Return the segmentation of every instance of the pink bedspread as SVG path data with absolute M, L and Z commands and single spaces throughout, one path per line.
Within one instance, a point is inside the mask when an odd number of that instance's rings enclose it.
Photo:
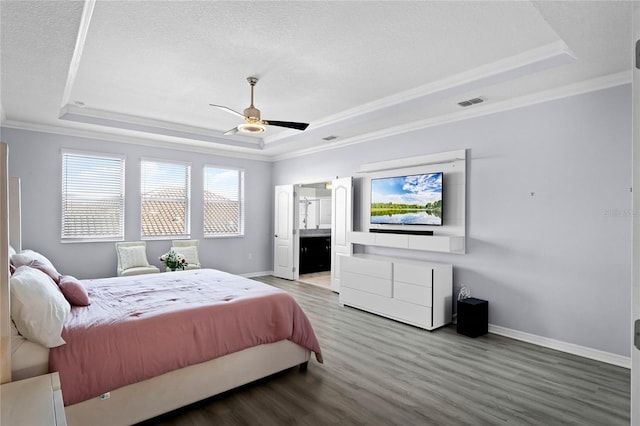
M 216 270 L 202 269 L 196 270 L 82 281 L 87 288 L 92 304 L 86 307 L 74 307 L 61 335 L 67 344 L 50 350 L 50 371 L 59 371 L 65 406 L 74 404 L 112 390 L 174 370 L 258 345 L 288 339 L 315 352 L 318 361 L 322 362 L 320 347 L 309 320 L 294 299 L 284 291 L 262 283 Z

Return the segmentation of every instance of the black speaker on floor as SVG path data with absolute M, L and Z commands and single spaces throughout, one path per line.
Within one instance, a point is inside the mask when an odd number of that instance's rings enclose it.
M 472 337 L 477 337 L 488 333 L 488 301 L 475 298 L 465 298 L 457 301 L 457 333 Z

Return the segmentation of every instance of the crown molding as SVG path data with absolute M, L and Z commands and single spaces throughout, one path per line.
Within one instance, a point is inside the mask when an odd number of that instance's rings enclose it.
M 90 24 L 95 6 L 96 0 L 85 0 L 77 37 L 72 58 L 70 64 L 62 99 L 62 105 L 69 103 L 72 89 L 76 79 L 80 63 Z
M 229 148 L 223 148 L 215 146 L 211 146 L 211 143 L 192 140 L 177 140 L 171 137 L 161 136 L 150 138 L 117 133 L 103 132 L 92 130 L 57 126 L 10 120 L 6 120 L 1 123 L 1 128 L 7 128 L 60 135 L 86 138 L 90 139 L 131 144 L 161 148 L 235 158 L 263 161 L 271 161 L 262 154 L 256 154 L 239 151 L 234 151 Z
M 96 3 L 96 0 L 84 0 L 84 6 L 74 49 L 63 94 L 61 108 L 59 114 L 60 119 L 104 126 L 119 129 L 130 130 L 155 134 L 215 143 L 225 145 L 240 146 L 244 148 L 262 150 L 265 142 L 261 139 L 237 137 L 229 139 L 221 138 L 221 132 L 212 132 L 208 129 L 204 129 L 119 113 L 74 105 L 71 100 L 71 96 L 78 73 L 83 52 Z
M 272 161 L 278 161 L 316 153 L 332 149 L 339 148 L 427 128 L 511 110 L 564 98 L 583 94 L 631 83 L 631 70 L 580 82 L 569 85 L 495 103 L 479 104 L 474 108 L 388 128 L 329 143 L 322 146 L 299 150 L 271 157 Z
M 147 133 L 190 140 L 209 142 L 236 147 L 259 150 L 264 148 L 263 140 L 249 137 L 236 136 L 232 138 L 223 138 L 221 133 L 207 129 L 175 123 L 93 108 L 83 107 L 70 104 L 63 106 L 59 114 L 59 119 L 102 126 L 112 128 Z
M 389 128 L 323 144 L 322 146 L 289 151 L 285 154 L 271 155 L 265 150 L 254 153 L 233 150 L 231 144 L 229 147 L 211 146 L 211 142 L 207 142 L 189 139 L 181 139 L 170 136 L 155 134 L 151 137 L 141 137 L 139 132 L 121 131 L 128 134 L 113 133 L 102 131 L 65 127 L 2 119 L 2 127 L 103 140 L 187 151 L 229 157 L 272 162 L 303 156 L 392 136 L 418 130 L 528 106 L 631 83 L 632 74 L 631 70 L 581 82 L 496 103 L 479 104 L 474 108 Z
M 429 102 L 472 90 L 507 81 L 545 69 L 573 62 L 576 58 L 563 41 L 559 41 L 488 64 L 412 89 L 365 104 L 327 117 L 311 124 L 311 130 L 315 130 L 333 125 L 406 102 L 417 100 Z M 140 131 L 188 139 L 192 139 L 237 146 L 253 149 L 262 149 L 277 142 L 295 138 L 298 132 L 287 130 L 273 136 L 260 139 L 236 137 L 232 140 L 221 138 L 221 133 L 205 129 L 109 111 L 78 106 L 71 103 L 69 99 L 79 63 L 95 0 L 88 0 L 85 7 L 63 98 L 65 102 L 61 108 L 59 115 L 60 119 L 100 125 L 128 130 Z
M 553 67 L 570 63 L 576 60 L 575 56 L 563 41 L 557 41 L 492 63 L 481 66 L 408 90 L 349 109 L 312 123 L 314 130 L 329 126 L 364 115 L 410 101 L 419 100 L 430 102 L 507 81 Z M 264 138 L 265 146 L 292 135 L 285 134 Z

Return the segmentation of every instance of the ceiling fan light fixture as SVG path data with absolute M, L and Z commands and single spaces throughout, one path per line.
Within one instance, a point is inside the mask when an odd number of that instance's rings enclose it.
M 286 121 L 265 120 L 261 119 L 261 114 L 259 109 L 254 106 L 254 87 L 258 80 L 256 77 L 248 77 L 247 79 L 251 88 L 251 101 L 250 106 L 245 109 L 242 114 L 228 107 L 215 104 L 208 104 L 211 106 L 216 107 L 240 117 L 244 119 L 245 123 L 239 125 L 222 134 L 225 135 L 231 135 L 240 132 L 250 134 L 258 134 L 266 132 L 266 125 L 288 128 L 304 131 L 309 125 L 309 123 L 305 123 Z
M 266 128 L 264 125 L 255 123 L 244 123 L 237 126 L 238 131 L 245 133 L 255 134 L 257 133 L 261 133 L 265 132 Z

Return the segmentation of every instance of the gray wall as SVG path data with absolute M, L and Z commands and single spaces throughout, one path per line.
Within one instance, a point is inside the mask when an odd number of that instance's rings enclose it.
M 61 148 L 126 155 L 125 197 L 125 241 L 140 240 L 139 163 L 140 157 L 190 162 L 192 167 L 192 208 L 191 239 L 200 239 L 199 257 L 202 265 L 240 274 L 272 270 L 271 212 L 273 188 L 271 181 L 272 164 L 268 162 L 233 158 L 119 143 L 108 141 L 2 128 L 2 141 L 9 144 L 9 175 L 20 177 L 22 188 L 23 248 L 28 248 L 41 252 L 51 260 L 61 273 L 73 275 L 79 278 L 93 278 L 114 276 L 116 271 L 116 256 L 113 242 L 78 243 L 60 243 L 61 215 Z M 203 168 L 205 164 L 245 168 L 245 237 L 203 239 L 202 210 Z M 167 251 L 171 245 L 170 240 L 160 241 L 147 241 L 147 255 L 150 263 L 161 266 L 158 257 Z
M 470 287 L 472 296 L 490 300 L 490 324 L 624 356 L 630 356 L 631 222 L 632 132 L 631 109 L 631 85 L 613 88 L 368 142 L 364 145 L 355 145 L 277 162 L 273 170 L 273 184 L 306 182 L 318 176 L 353 176 L 361 164 L 467 148 L 467 254 L 461 255 L 385 249 L 369 250 L 375 253 L 450 263 L 454 265 L 454 295 L 463 284 Z

